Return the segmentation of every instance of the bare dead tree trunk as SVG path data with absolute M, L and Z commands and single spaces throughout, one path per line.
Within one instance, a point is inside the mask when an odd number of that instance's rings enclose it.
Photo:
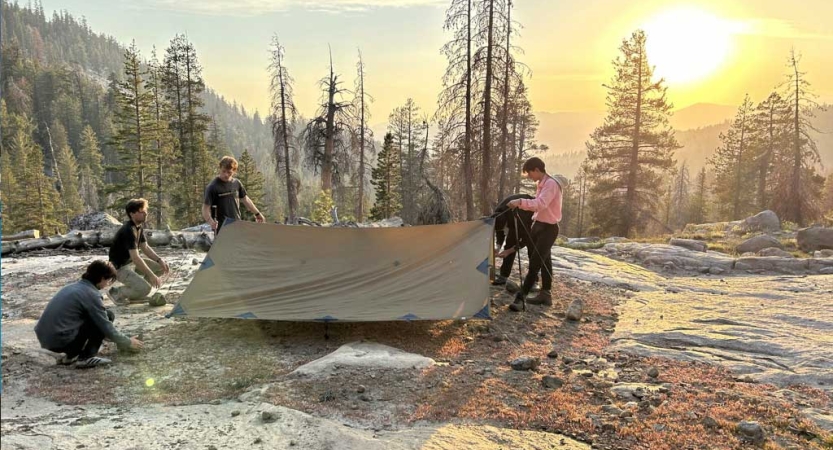
M 487 41 L 486 74 L 484 93 L 483 139 L 481 152 L 482 158 L 480 188 L 479 198 L 481 215 L 489 215 L 492 210 L 488 201 L 488 188 L 491 175 L 491 113 L 492 103 L 491 98 L 493 71 L 493 56 L 494 0 L 488 0 L 488 18 Z
M 511 59 L 510 54 L 511 20 L 511 15 L 512 1 L 508 0 L 507 5 L 507 25 L 505 55 L 503 96 L 503 107 L 501 128 L 502 132 L 500 144 L 501 154 L 501 165 L 499 179 L 498 202 L 504 198 L 507 176 L 507 155 L 508 125 L 509 104 L 510 68 Z
M 466 215 L 466 220 L 474 220 L 475 216 L 474 210 L 473 193 L 474 178 L 471 157 L 472 126 L 471 110 L 472 88 L 472 0 L 468 0 L 467 11 L 467 53 L 465 115 L 465 133 L 464 164 Z

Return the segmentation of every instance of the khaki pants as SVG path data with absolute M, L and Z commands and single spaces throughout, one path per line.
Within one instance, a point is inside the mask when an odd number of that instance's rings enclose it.
M 145 276 L 137 272 L 134 264 L 130 263 L 118 269 L 117 276 L 117 280 L 124 285 L 119 290 L 119 296 L 132 302 L 145 299 L 153 288 Z M 149 259 L 143 258 L 143 260 L 155 275 L 160 276 L 164 273 L 161 265 Z

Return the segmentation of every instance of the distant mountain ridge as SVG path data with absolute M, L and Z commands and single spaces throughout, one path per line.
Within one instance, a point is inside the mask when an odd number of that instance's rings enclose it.
M 537 136 L 538 143 L 549 145 L 549 151 L 543 156 L 548 165 L 554 167 L 555 172 L 573 178 L 584 158 L 586 153 L 585 144 L 594 130 L 603 123 L 606 113 L 599 111 L 565 111 L 563 112 L 536 112 L 540 124 Z M 670 121 L 676 132 L 677 139 L 682 147 L 676 153 L 677 162 L 686 161 L 691 172 L 699 171 L 720 144 L 719 135 L 727 131 L 737 110 L 735 106 L 706 103 L 698 103 L 675 111 Z M 811 133 L 818 146 L 824 173 L 828 173 L 833 167 L 833 107 L 816 110 L 813 124 L 820 131 Z

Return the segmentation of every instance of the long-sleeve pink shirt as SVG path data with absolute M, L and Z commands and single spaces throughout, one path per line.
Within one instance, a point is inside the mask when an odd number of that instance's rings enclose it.
M 534 199 L 521 199 L 519 207 L 524 210 L 530 211 L 534 211 L 533 220 L 539 222 L 554 224 L 560 222 L 562 215 L 562 191 L 560 185 L 551 177 L 548 174 L 537 183 L 536 195 Z

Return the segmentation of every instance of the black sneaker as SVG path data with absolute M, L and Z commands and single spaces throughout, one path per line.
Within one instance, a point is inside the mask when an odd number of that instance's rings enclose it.
M 500 275 L 496 275 L 492 283 L 492 285 L 499 286 L 506 285 L 507 281 L 507 278 Z
M 75 366 L 78 369 L 84 369 L 111 364 L 112 361 L 110 359 L 94 356 L 92 357 L 78 361 Z

